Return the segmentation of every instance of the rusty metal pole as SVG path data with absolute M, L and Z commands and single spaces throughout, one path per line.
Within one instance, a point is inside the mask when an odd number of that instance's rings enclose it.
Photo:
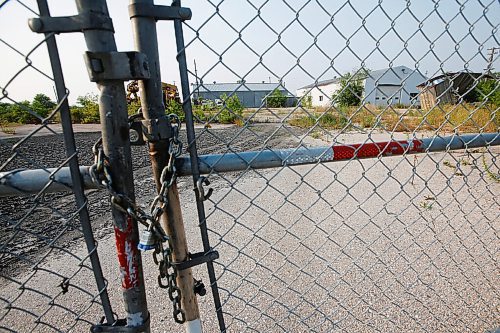
M 157 133 L 149 133 L 148 147 L 151 160 L 153 173 L 158 192 L 161 187 L 161 174 L 169 159 L 168 149 L 169 145 L 169 138 L 162 137 L 161 130 L 167 120 L 165 113 L 165 107 L 163 103 L 156 26 L 156 21 L 154 17 L 140 16 L 131 16 L 131 20 L 136 50 L 146 55 L 148 59 L 151 79 L 139 81 L 139 85 L 141 100 L 141 107 L 147 129 L 159 128 Z M 172 249 L 172 261 L 177 262 L 184 262 L 188 260 L 188 250 L 178 191 L 176 182 L 168 189 L 168 205 L 161 219 L 162 225 L 170 238 Z M 197 300 L 194 291 L 194 282 L 191 268 L 178 270 L 177 285 L 181 292 L 181 309 L 185 312 L 186 326 L 186 332 L 201 332 L 201 325 Z M 153 0 L 130 0 L 130 6 L 153 6 Z
M 134 188 L 129 135 L 128 115 L 125 91 L 123 81 L 117 80 L 101 80 L 96 83 L 99 90 L 99 106 L 102 131 L 102 140 L 104 152 L 108 158 L 114 190 L 134 201 Z M 127 315 L 126 325 L 130 327 L 143 327 L 140 332 L 149 332 L 149 319 L 142 268 L 141 254 L 137 248 L 138 242 L 138 230 L 137 223 L 127 214 L 113 206 L 112 211 L 118 256 L 120 267 L 123 296 Z M 92 52 L 113 52 L 117 51 L 113 30 L 84 29 L 83 31 L 88 50 Z M 98 15 L 103 18 L 109 18 L 106 0 L 89 1 L 85 0 L 76 0 L 79 15 Z

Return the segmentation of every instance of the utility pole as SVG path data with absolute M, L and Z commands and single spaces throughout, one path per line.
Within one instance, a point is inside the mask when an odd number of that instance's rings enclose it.
M 196 98 L 196 102 L 198 102 L 199 98 L 199 85 L 197 69 L 196 61 L 194 58 L 194 64 L 195 76 L 196 88 L 196 92 L 195 94 Z
M 497 54 L 500 49 L 500 47 L 492 47 L 487 49 L 488 51 L 488 62 L 486 68 L 484 69 L 486 74 L 488 75 L 492 75 L 493 73 L 494 68 L 493 67 L 494 58 L 495 54 Z

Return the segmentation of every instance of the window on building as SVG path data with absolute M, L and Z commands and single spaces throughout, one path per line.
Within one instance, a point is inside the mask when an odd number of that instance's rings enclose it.
M 399 97 L 395 97 L 395 100 L 399 100 Z
M 319 101 L 323 101 L 323 96 L 319 96 Z
M 381 98 L 377 97 L 374 99 L 378 100 Z
M 417 98 L 418 97 L 418 93 L 410 93 L 410 98 L 413 99 Z

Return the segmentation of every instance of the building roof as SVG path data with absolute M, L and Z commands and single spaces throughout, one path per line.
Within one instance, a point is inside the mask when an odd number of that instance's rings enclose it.
M 331 79 L 320 81 L 298 88 L 299 89 L 306 89 L 316 87 L 323 86 L 331 84 L 340 82 L 340 79 L 338 78 L 335 78 Z
M 410 76 L 414 76 L 420 80 L 417 81 L 423 81 L 427 78 L 415 70 L 413 70 L 405 66 L 396 66 L 394 67 L 371 71 L 367 77 L 369 79 L 376 81 L 378 85 L 387 85 L 398 86 Z
M 287 90 L 279 83 L 250 83 L 246 82 L 244 83 L 216 83 L 206 84 L 204 83 L 199 85 L 199 92 L 218 92 L 251 91 L 261 91 L 268 92 L 277 89 L 281 91 Z M 193 91 L 195 91 L 198 87 L 193 83 Z
M 460 84 L 464 81 L 467 81 L 467 83 L 471 83 L 473 81 L 478 78 L 488 78 L 490 79 L 494 77 L 486 74 L 474 72 L 462 71 L 460 72 L 447 72 L 433 77 L 419 84 L 417 87 L 429 86 L 433 86 L 439 84 L 445 80 L 452 81 L 456 83 Z

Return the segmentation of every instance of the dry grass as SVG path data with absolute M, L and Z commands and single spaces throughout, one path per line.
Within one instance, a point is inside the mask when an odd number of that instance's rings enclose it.
M 325 129 L 340 129 L 351 123 L 353 128 L 378 128 L 385 131 L 396 132 L 430 131 L 442 133 L 458 131 L 462 133 L 485 132 L 499 132 L 500 118 L 500 110 L 492 106 L 477 107 L 471 104 L 449 105 L 438 106 L 430 110 L 423 110 L 415 108 L 404 109 L 380 108 L 368 104 L 361 107 L 322 108 L 316 108 L 311 116 L 300 117 L 289 121 L 290 125 L 307 128 L 312 127 L 318 124 Z
M 16 133 L 16 129 L 15 127 L 19 125 L 17 124 L 10 123 L 4 122 L 0 122 L 0 130 L 6 134 L 11 135 L 15 135 Z

